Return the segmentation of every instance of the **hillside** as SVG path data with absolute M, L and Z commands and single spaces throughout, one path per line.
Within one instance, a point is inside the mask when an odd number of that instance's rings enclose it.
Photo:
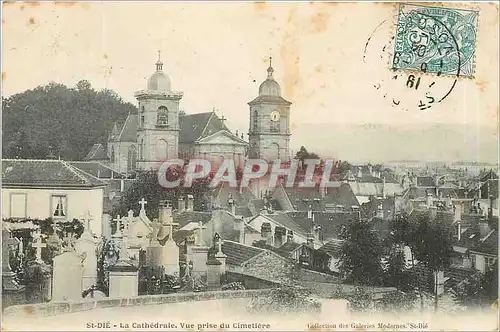
M 122 100 L 116 93 L 111 90 L 95 91 L 87 81 L 80 81 L 75 88 L 69 88 L 65 85 L 53 83 L 17 94 L 2 99 L 2 158 L 47 158 L 50 153 L 65 160 L 80 160 L 86 155 L 95 142 L 105 142 L 114 122 L 124 120 L 129 112 L 137 112 L 135 106 Z

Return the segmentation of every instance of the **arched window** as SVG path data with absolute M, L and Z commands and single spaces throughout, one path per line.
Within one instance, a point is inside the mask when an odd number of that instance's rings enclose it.
M 113 145 L 111 148 L 111 152 L 110 157 L 111 163 L 114 163 L 115 161 L 115 153 Z
M 157 115 L 157 126 L 164 127 L 168 126 L 168 110 L 165 106 L 161 106 L 158 108 Z
M 163 160 L 167 158 L 168 154 L 168 144 L 165 140 L 161 139 L 159 140 L 158 141 L 156 147 L 156 154 L 157 160 Z
M 144 159 L 144 141 L 145 140 L 141 139 L 139 147 L 139 159 L 142 160 Z
M 280 159 L 280 146 L 276 143 L 272 143 L 270 146 L 270 157 L 274 159 Z
M 253 131 L 258 131 L 258 111 L 256 110 L 254 110 L 253 117 Z
M 128 153 L 127 166 L 128 171 L 131 171 L 136 169 L 136 167 L 137 155 L 136 148 L 133 144 L 129 149 Z

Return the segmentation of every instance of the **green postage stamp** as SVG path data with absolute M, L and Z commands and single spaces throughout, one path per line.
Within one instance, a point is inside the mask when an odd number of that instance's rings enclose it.
M 459 77 L 474 77 L 474 61 L 477 32 L 478 16 L 479 12 L 474 10 L 438 7 L 431 7 L 406 4 L 400 4 L 397 16 L 396 34 L 394 40 L 394 51 L 392 59 L 392 69 L 407 70 L 434 73 L 438 75 L 451 75 Z

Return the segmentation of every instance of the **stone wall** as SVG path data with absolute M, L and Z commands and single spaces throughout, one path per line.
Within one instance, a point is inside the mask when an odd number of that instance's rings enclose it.
M 96 300 L 86 300 L 70 302 L 66 301 L 46 303 L 40 304 L 12 306 L 4 309 L 3 313 L 3 317 L 12 316 L 20 317 L 41 316 L 49 316 L 101 308 L 129 306 L 156 305 L 161 304 L 182 302 L 237 298 L 250 298 L 269 294 L 270 289 L 259 289 L 256 290 L 213 291 L 209 292 L 164 294 L 162 295 L 149 295 L 126 298 L 107 298 Z
M 336 276 L 320 272 L 304 269 L 300 269 L 298 272 L 298 278 L 302 281 L 322 282 L 327 283 L 339 283 L 341 282 L 340 278 L 336 277 Z

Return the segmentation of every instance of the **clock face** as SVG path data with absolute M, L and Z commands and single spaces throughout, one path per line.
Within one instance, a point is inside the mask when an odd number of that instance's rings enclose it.
M 272 121 L 278 121 L 280 117 L 280 113 L 277 111 L 273 111 L 270 115 L 271 122 Z

